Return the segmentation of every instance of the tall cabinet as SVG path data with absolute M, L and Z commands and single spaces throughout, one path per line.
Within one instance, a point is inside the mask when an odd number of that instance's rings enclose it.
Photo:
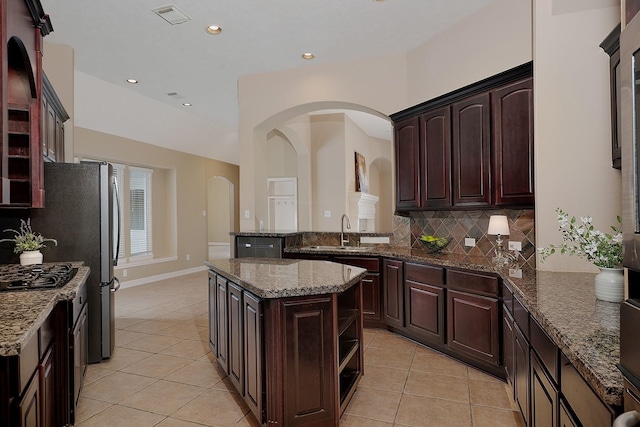
M 33 207 L 42 207 L 44 199 L 41 136 L 42 58 L 42 38 L 53 30 L 49 16 L 44 13 L 40 0 L 0 0 L 0 54 L 2 59 L 0 69 L 0 93 L 2 109 L 0 113 L 0 206 Z

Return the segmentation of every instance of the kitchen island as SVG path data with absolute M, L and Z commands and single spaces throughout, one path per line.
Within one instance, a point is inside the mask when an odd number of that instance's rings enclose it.
M 350 400 L 363 373 L 363 336 L 361 279 L 367 274 L 365 269 L 324 261 L 248 258 L 233 259 L 216 259 L 205 262 L 209 269 L 209 345 L 216 359 L 257 419 L 262 425 L 293 426 L 301 425 L 318 426 L 337 426 L 342 413 Z

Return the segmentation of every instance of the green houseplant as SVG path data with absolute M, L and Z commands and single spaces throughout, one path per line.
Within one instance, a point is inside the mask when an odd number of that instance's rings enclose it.
M 57 246 L 57 240 L 50 238 L 45 238 L 39 233 L 34 232 L 28 219 L 27 221 L 21 220 L 21 224 L 19 230 L 11 229 L 5 229 L 4 232 L 10 232 L 15 235 L 11 238 L 0 239 L 0 242 L 10 242 L 14 243 L 14 253 L 20 254 L 21 265 L 34 264 L 42 263 L 42 254 L 38 251 L 42 248 L 46 247 L 46 242 L 52 242 Z
M 600 273 L 595 278 L 596 299 L 612 302 L 621 302 L 623 298 L 623 283 L 624 279 L 622 266 L 623 256 L 622 233 L 622 217 L 617 216 L 618 225 L 610 226 L 612 233 L 605 233 L 594 228 L 591 217 L 581 217 L 579 222 L 575 216 L 571 217 L 561 209 L 557 208 L 559 228 L 564 241 L 559 245 L 551 245 L 538 249 L 542 262 L 555 253 L 574 255 L 586 259 L 600 269 Z

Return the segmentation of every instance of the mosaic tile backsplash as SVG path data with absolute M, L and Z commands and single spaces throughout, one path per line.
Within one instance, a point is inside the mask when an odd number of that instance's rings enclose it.
M 398 246 L 421 247 L 420 235 L 433 235 L 439 237 L 447 237 L 452 240 L 447 247 L 443 249 L 442 253 L 453 253 L 492 258 L 494 256 L 496 236 L 486 235 L 490 215 L 507 215 L 511 235 L 503 237 L 505 250 L 508 246 L 508 240 L 521 242 L 522 248 L 520 260 L 535 268 L 535 254 L 536 256 L 534 210 L 505 210 L 451 211 L 412 211 L 408 217 L 394 216 L 392 244 Z M 476 247 L 468 247 L 463 244 L 466 237 L 475 238 L 476 242 Z

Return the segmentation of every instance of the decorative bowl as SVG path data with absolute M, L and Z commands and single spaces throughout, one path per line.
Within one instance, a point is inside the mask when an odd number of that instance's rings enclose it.
M 444 248 L 450 243 L 450 239 L 443 237 L 428 236 L 422 235 L 420 241 L 426 249 L 433 253 L 441 251 Z

